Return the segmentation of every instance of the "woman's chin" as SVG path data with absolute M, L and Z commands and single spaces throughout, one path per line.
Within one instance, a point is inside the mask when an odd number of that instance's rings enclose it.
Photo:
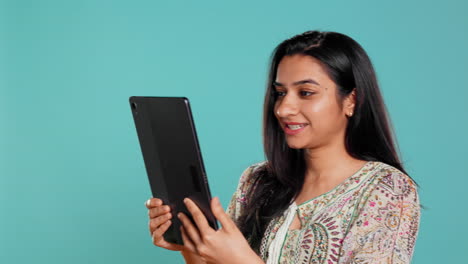
M 305 148 L 305 144 L 302 144 L 298 142 L 287 142 L 289 148 L 294 149 L 301 149 Z

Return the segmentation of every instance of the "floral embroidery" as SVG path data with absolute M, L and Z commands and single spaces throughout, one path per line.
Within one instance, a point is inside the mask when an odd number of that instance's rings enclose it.
M 297 211 L 302 227 L 297 230 L 288 230 L 281 253 L 279 263 L 314 263 L 318 264 L 347 263 L 410 263 L 419 227 L 420 213 L 419 200 L 415 184 L 409 177 L 397 169 L 385 163 L 373 161 L 369 161 L 356 173 L 330 191 L 299 205 Z M 246 202 L 246 195 L 254 181 L 252 172 L 266 163 L 260 162 L 250 166 L 242 173 L 238 187 L 232 198 L 227 210 L 232 219 L 236 221 L 241 214 Z M 268 248 L 276 233 L 284 221 L 284 216 L 280 216 L 270 222 L 263 238 L 260 253 L 265 262 L 268 257 Z

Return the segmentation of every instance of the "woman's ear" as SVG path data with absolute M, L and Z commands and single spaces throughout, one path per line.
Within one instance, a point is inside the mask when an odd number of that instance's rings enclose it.
M 346 97 L 344 103 L 344 107 L 343 109 L 346 116 L 350 117 L 353 115 L 356 102 L 356 88 L 354 88 L 350 94 Z

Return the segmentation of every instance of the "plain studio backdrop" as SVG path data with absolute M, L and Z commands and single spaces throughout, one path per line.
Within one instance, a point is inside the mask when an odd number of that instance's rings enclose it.
M 144 203 L 151 195 L 128 100 L 128 96 L 185 96 L 190 99 L 212 193 L 220 198 L 225 209 L 242 171 L 250 164 L 264 160 L 261 138 L 261 121 L 268 60 L 273 48 L 284 39 L 311 29 L 342 32 L 357 40 L 368 53 L 373 62 L 396 133 L 405 167 L 420 186 L 419 195 L 424 206 L 413 263 L 460 263 L 466 258 L 468 230 L 463 225 L 467 216 L 467 185 L 468 127 L 467 108 L 468 88 L 466 83 L 468 52 L 466 2 L 462 1 L 144 1 L 25 1 L 11 0 L 0 3 L 0 263 L 77 263 L 184 263 L 179 253 L 163 250 L 152 245 L 148 229 L 148 216 Z

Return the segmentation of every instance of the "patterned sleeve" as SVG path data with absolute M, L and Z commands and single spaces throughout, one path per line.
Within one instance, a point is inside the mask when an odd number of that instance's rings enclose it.
M 413 253 L 416 238 L 418 233 L 420 216 L 420 207 L 418 195 L 415 183 L 406 175 L 400 172 L 390 174 L 384 177 L 380 181 L 369 195 L 365 201 L 348 232 L 343 242 L 342 254 L 340 263 L 410 263 Z
M 239 217 L 243 212 L 246 202 L 246 195 L 249 189 L 254 181 L 252 174 L 253 170 L 257 167 L 259 163 L 257 163 L 252 165 L 245 169 L 241 175 L 237 188 L 233 195 L 227 208 L 226 213 L 236 222 Z

